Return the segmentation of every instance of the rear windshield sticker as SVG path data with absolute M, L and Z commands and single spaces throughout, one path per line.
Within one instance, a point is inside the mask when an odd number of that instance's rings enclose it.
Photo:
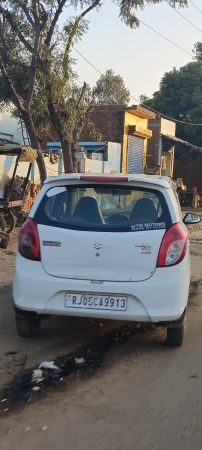
M 143 230 L 154 229 L 162 229 L 166 228 L 166 226 L 165 222 L 161 222 L 157 223 L 153 223 L 137 224 L 131 225 L 131 231 L 135 231 L 139 230 L 139 231 Z

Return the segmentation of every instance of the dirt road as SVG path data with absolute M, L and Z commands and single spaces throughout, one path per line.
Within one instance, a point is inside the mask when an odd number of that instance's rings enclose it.
M 95 351 L 88 346 L 88 342 L 95 342 L 96 358 L 100 358 L 101 365 L 87 366 L 83 374 L 79 371 L 72 369 L 71 374 L 56 383 L 32 395 L 19 401 L 19 395 L 13 397 L 13 404 L 8 404 L 8 400 L 1 404 L 3 410 L 0 421 L 0 448 L 7 450 L 49 450 L 62 449 L 81 450 L 132 450 L 136 447 L 140 450 L 168 450 L 172 448 L 178 450 L 202 449 L 201 413 L 202 371 L 201 349 L 202 345 L 202 287 L 194 285 L 189 303 L 186 338 L 184 346 L 179 349 L 169 349 L 164 344 L 164 330 L 134 333 L 130 331 L 116 337 L 112 332 L 116 324 L 108 322 L 103 324 L 93 321 L 65 319 L 53 319 L 44 323 L 40 337 L 35 340 L 24 340 L 18 337 L 15 330 L 11 298 L 11 286 L 13 274 L 16 241 L 15 236 L 8 251 L 0 255 L 1 298 L 0 317 L 0 386 L 10 383 L 10 394 L 15 391 L 16 381 L 12 381 L 15 374 L 23 379 L 26 371 L 37 366 L 42 360 L 51 360 L 59 357 L 64 361 L 69 353 L 82 347 L 77 356 Z M 202 232 L 191 233 L 192 281 L 202 279 L 201 259 L 202 255 Z M 68 365 L 72 360 L 66 360 Z

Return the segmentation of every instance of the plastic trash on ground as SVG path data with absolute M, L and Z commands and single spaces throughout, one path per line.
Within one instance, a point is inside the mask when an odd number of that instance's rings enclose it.
M 54 361 L 48 362 L 49 361 L 46 361 L 42 362 L 39 366 L 39 371 L 40 369 L 57 370 L 61 372 L 61 369 L 59 367 L 54 364 Z
M 75 364 L 78 365 L 82 365 L 86 363 L 84 362 L 86 362 L 84 358 L 75 358 Z

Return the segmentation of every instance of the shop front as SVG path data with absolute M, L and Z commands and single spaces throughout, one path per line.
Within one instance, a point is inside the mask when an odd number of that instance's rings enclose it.
M 155 114 L 152 112 L 140 106 L 134 106 L 125 110 L 124 119 L 124 131 L 123 138 L 122 161 L 122 173 L 145 173 L 146 162 L 147 148 L 148 139 L 151 139 L 152 135 L 152 131 L 148 129 L 148 119 L 155 119 Z

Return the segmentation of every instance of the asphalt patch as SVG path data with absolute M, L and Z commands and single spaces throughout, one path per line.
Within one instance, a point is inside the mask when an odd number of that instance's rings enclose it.
M 53 363 L 59 367 L 60 371 L 54 370 L 44 370 L 42 381 L 37 385 L 33 379 L 33 371 L 36 367 L 30 370 L 25 370 L 19 375 L 15 376 L 11 382 L 4 388 L 0 390 L 0 417 L 4 416 L 18 407 L 23 406 L 31 401 L 35 402 L 37 400 L 42 397 L 45 392 L 51 388 L 57 387 L 62 379 L 70 377 L 71 380 L 83 375 L 91 375 L 92 376 L 97 373 L 101 367 L 107 355 L 112 348 L 114 346 L 128 338 L 131 334 L 137 332 L 137 329 L 132 325 L 128 324 L 128 325 L 113 331 L 103 336 L 98 338 L 86 346 L 77 349 L 65 356 L 56 358 Z M 83 360 L 83 364 L 78 364 L 78 360 Z

